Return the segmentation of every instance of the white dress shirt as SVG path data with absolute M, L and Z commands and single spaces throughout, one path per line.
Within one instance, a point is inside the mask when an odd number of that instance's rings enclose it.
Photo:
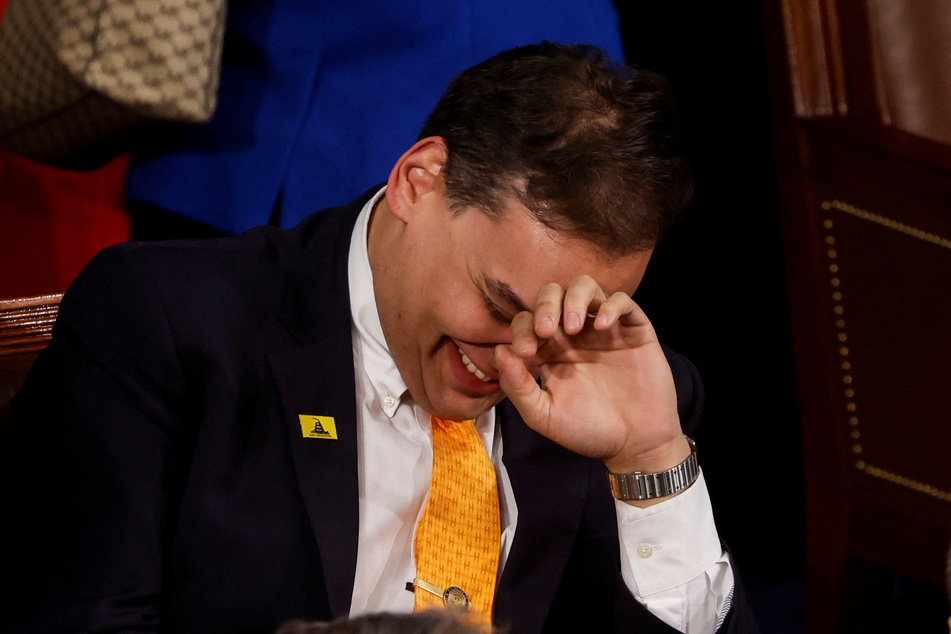
M 356 380 L 359 495 L 359 528 L 357 561 L 350 616 L 384 611 L 413 612 L 415 596 L 404 585 L 415 578 L 414 535 L 429 489 L 433 455 L 430 416 L 413 401 L 387 348 L 375 302 L 372 276 L 367 253 L 367 228 L 372 209 L 385 191 L 385 186 L 363 207 L 352 235 L 349 256 L 349 282 L 352 316 L 352 337 Z M 620 539 L 623 579 L 635 597 L 664 622 L 687 634 L 715 631 L 732 601 L 733 575 L 728 555 L 721 550 L 702 473 L 696 483 L 677 497 L 644 509 L 616 501 Z M 503 569 L 517 527 L 518 511 L 510 481 L 502 461 L 503 448 L 493 408 L 478 418 L 475 423 L 495 468 L 498 480 L 502 532 L 499 576 Z

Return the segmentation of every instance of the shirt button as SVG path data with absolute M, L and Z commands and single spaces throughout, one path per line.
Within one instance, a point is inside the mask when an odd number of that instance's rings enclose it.
M 649 544 L 645 543 L 640 543 L 636 548 L 636 552 L 639 557 L 643 559 L 649 558 L 652 554 L 653 550 Z
M 393 407 L 396 403 L 396 398 L 391 395 L 386 395 L 383 399 L 383 403 L 385 408 L 389 408 Z

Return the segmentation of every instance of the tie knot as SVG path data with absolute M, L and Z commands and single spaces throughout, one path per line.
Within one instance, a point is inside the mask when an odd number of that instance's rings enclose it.
M 471 419 L 462 421 L 455 421 L 432 416 L 432 423 L 434 439 L 439 436 L 447 437 L 460 440 L 470 438 L 474 439 L 478 438 L 478 433 L 475 427 L 475 421 Z

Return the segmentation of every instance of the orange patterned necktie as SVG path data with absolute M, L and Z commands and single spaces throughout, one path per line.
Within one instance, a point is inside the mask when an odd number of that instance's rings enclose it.
M 416 531 L 415 552 L 417 569 L 415 610 L 453 604 L 457 593 L 451 588 L 462 588 L 477 619 L 491 622 L 500 548 L 499 503 L 495 471 L 472 420 L 461 422 L 450 421 L 432 417 L 432 430 L 434 459 L 428 500 Z M 437 592 L 446 592 L 445 596 L 436 596 Z

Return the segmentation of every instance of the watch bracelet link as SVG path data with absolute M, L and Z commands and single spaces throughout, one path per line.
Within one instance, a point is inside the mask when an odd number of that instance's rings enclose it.
M 685 436 L 691 448 L 691 453 L 682 463 L 664 472 L 654 473 L 635 472 L 628 474 L 607 473 L 613 496 L 620 500 L 644 500 L 664 497 L 678 493 L 690 487 L 699 478 L 699 469 L 696 444 L 693 440 Z

